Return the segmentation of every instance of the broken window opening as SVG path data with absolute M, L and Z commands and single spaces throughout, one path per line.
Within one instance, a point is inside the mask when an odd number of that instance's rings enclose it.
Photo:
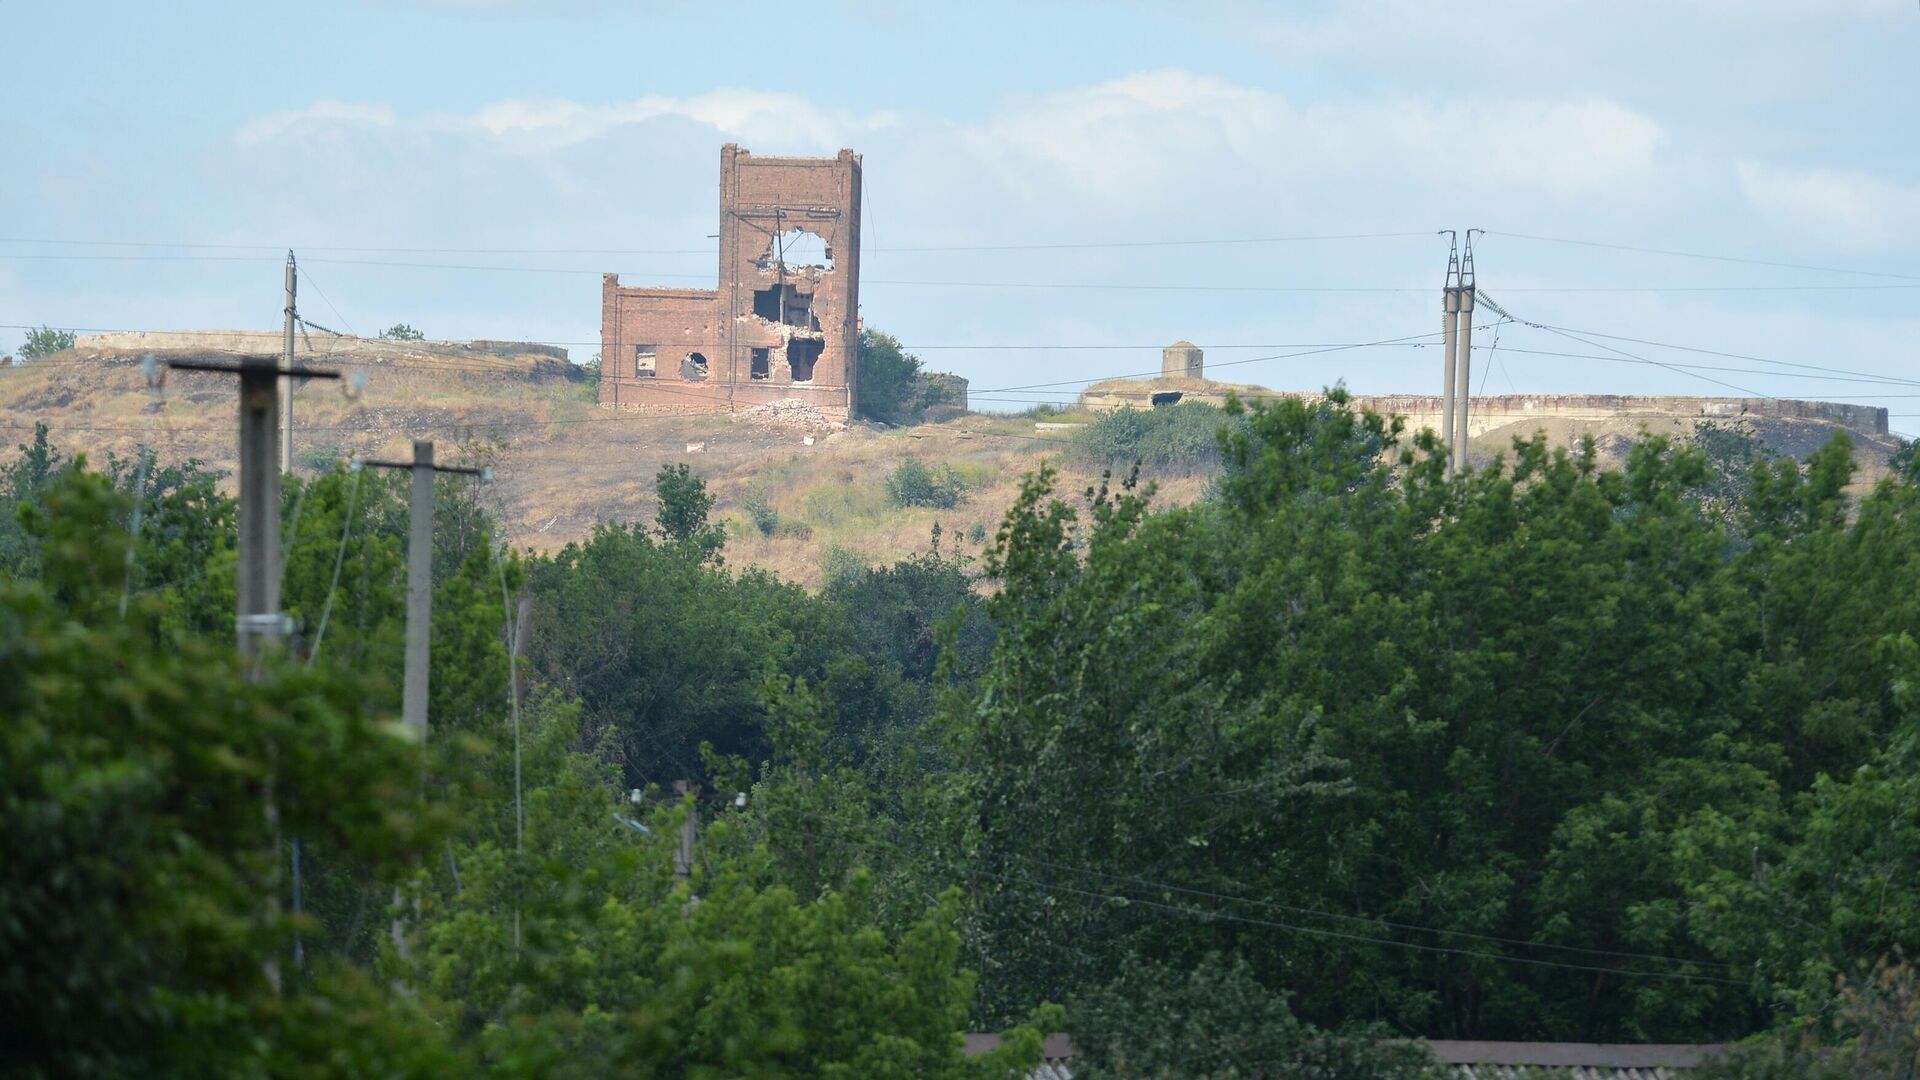
M 793 383 L 809 383 L 813 380 L 815 366 L 824 350 L 824 340 L 817 339 L 796 338 L 788 340 L 787 357 Z
M 1179 403 L 1184 395 L 1180 392 L 1162 392 L 1151 394 L 1151 407 L 1159 408 L 1173 405 Z
M 770 377 L 770 348 L 752 348 L 750 352 L 750 381 L 767 381 Z
M 815 268 L 831 272 L 834 268 L 832 251 L 823 238 L 812 232 L 796 228 L 771 237 L 767 252 L 757 262 L 762 269 L 773 269 L 781 265 L 790 271 Z
M 707 380 L 709 376 L 709 368 L 707 359 L 700 352 L 690 352 L 682 363 L 680 372 L 682 380 L 698 382 Z
M 812 312 L 812 294 L 800 291 L 790 284 L 777 284 L 754 292 L 753 308 L 756 316 L 769 322 L 818 330 L 819 324 Z
M 651 345 L 635 345 L 634 350 L 634 377 L 650 379 L 656 377 L 657 368 L 655 347 Z

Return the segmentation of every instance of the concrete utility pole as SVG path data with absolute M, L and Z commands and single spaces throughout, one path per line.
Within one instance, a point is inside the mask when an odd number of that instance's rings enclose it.
M 277 355 L 243 355 L 237 363 L 183 360 L 166 362 L 168 368 L 237 374 L 240 378 L 239 413 L 239 532 L 236 592 L 236 636 L 239 654 L 248 666 L 248 678 L 257 682 L 263 677 L 262 658 L 277 650 L 288 634 L 287 618 L 280 610 L 279 530 L 281 475 L 276 456 L 279 381 L 299 376 L 338 379 L 339 372 L 279 366 Z M 263 815 L 278 846 L 277 808 L 269 775 Z M 265 977 L 276 993 L 281 985 L 279 962 L 270 956 L 264 963 Z M 264 914 L 270 922 L 278 920 L 278 895 L 270 888 Z
M 689 879 L 694 863 L 699 821 L 697 801 L 686 807 L 687 813 L 679 832 L 678 843 L 674 856 L 674 873 L 676 880 L 684 882 Z M 673 782 L 675 794 L 685 803 L 692 788 L 691 781 L 681 780 Z
M 364 461 L 363 467 L 405 469 L 411 472 L 409 515 L 408 570 L 405 662 L 403 689 L 403 723 L 424 744 L 428 735 L 428 715 L 431 623 L 434 473 L 438 472 L 491 478 L 490 470 L 456 466 L 437 466 L 434 462 L 434 444 L 429 440 L 414 440 L 412 461 Z
M 1459 265 L 1456 235 L 1453 230 L 1441 230 L 1441 234 L 1451 237 L 1447 272 L 1443 293 L 1443 341 L 1444 361 L 1441 430 L 1440 437 L 1447 456 L 1447 472 L 1450 477 L 1454 470 L 1454 432 L 1456 340 L 1459 305 L 1459 293 L 1458 289 Z
M 290 370 L 294 367 L 295 345 L 295 324 L 297 316 L 297 269 L 293 253 L 289 249 L 285 271 L 284 340 L 283 351 L 284 364 Z M 294 398 L 296 379 L 289 376 L 285 382 L 285 426 L 283 471 L 290 472 L 294 471 Z
M 281 485 L 275 442 L 279 427 L 279 381 L 296 377 L 339 379 L 338 371 L 281 365 L 279 357 L 265 353 L 241 356 L 237 362 L 166 360 L 167 368 L 234 374 L 240 376 L 239 421 L 239 532 L 236 617 L 237 642 L 242 656 L 255 661 L 272 644 L 283 640 L 287 631 L 279 606 L 280 493 Z
M 1455 391 L 1457 414 L 1454 423 L 1454 445 L 1453 468 L 1457 473 L 1467 467 L 1472 327 L 1475 292 L 1472 242 L 1474 233 L 1484 231 L 1470 228 L 1466 232 L 1457 290 L 1459 300 L 1458 333 L 1457 387 Z

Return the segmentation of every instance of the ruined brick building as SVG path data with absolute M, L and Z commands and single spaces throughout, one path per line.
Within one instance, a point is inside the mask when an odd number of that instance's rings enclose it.
M 718 289 L 690 289 L 621 285 L 615 273 L 603 277 L 601 405 L 666 412 L 720 412 L 787 399 L 801 399 L 833 418 L 845 419 L 852 410 L 857 373 L 861 157 L 846 149 L 833 158 L 757 157 L 731 143 L 721 149 Z

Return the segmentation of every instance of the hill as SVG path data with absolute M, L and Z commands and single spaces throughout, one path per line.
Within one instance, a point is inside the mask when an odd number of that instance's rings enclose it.
M 1074 425 L 1094 419 L 1088 411 L 1046 417 L 973 415 L 908 428 L 832 423 L 798 404 L 711 415 L 663 415 L 597 406 L 591 376 L 554 349 L 520 343 L 401 341 L 318 337 L 300 342 L 301 362 L 366 372 L 365 388 L 350 399 L 335 382 L 302 386 L 296 399 L 296 468 L 309 473 L 355 454 L 403 458 L 415 436 L 435 439 L 442 459 L 491 464 L 497 477 L 490 494 L 516 545 L 547 551 L 588 535 L 597 521 L 651 520 L 654 509 L 653 477 L 663 465 L 686 461 L 707 481 L 730 531 L 729 561 L 768 568 L 789 580 L 816 585 L 836 561 L 888 562 L 925 547 L 937 522 L 945 551 L 978 556 L 1017 493 L 1020 477 L 1048 459 L 1062 469 L 1062 491 L 1077 492 L 1098 480 L 1098 468 L 1062 451 Z M 164 459 L 197 458 L 222 471 L 234 469 L 236 389 L 230 376 L 172 371 L 158 391 L 146 385 L 141 357 L 226 357 L 245 352 L 278 352 L 276 333 L 221 331 L 187 334 L 111 334 L 79 339 L 72 350 L 0 372 L 0 420 L 9 449 L 45 421 L 59 447 L 101 459 L 150 447 Z M 1500 415 L 1475 430 L 1475 450 L 1489 455 L 1537 428 L 1562 445 L 1593 433 L 1608 456 L 1617 456 L 1641 429 L 1690 438 L 1704 415 L 1684 399 L 1659 399 L 1665 407 L 1624 410 L 1589 405 Z M 1842 425 L 1820 415 L 1715 418 L 1773 452 L 1804 455 Z M 895 506 L 886 493 L 887 477 L 909 459 L 964 482 L 965 497 L 951 509 Z M 1203 466 L 1149 471 L 1165 504 L 1191 501 L 1207 488 Z M 1881 474 L 1898 440 L 1855 426 L 1864 486 Z

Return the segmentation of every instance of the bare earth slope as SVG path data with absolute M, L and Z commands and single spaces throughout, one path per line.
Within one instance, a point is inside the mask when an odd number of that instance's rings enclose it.
M 1060 452 L 1070 431 L 1020 418 L 975 415 L 906 429 L 830 424 L 802 408 L 765 408 L 738 414 L 672 416 L 599 408 L 579 370 L 560 358 L 503 343 L 396 342 L 316 337 L 300 341 L 300 362 L 366 372 L 366 388 L 350 400 L 337 383 L 313 381 L 300 389 L 296 406 L 296 468 L 311 473 L 354 454 L 404 458 L 414 437 L 435 439 L 441 459 L 492 464 L 497 478 L 490 493 L 517 546 L 547 551 L 586 536 L 599 521 L 652 521 L 654 476 L 663 465 L 686 462 L 707 481 L 730 528 L 729 562 L 767 567 L 788 579 L 816 585 L 834 548 L 867 562 L 888 562 L 926 547 L 937 521 L 944 551 L 977 557 L 1017 493 L 1019 480 L 1047 459 L 1063 470 L 1060 491 L 1075 498 L 1098 477 Z M 231 376 L 172 371 L 157 392 L 146 385 L 141 356 L 229 358 L 242 351 L 278 352 L 277 333 L 211 332 L 191 335 L 105 335 L 81 340 L 73 350 L 0 372 L 0 461 L 42 421 L 62 451 L 129 456 L 144 445 L 168 460 L 196 458 L 230 474 L 234 470 L 236 393 Z M 1526 417 L 1475 431 L 1475 456 L 1489 456 L 1537 428 L 1563 446 L 1592 433 L 1610 457 L 1642 430 L 1690 437 L 1698 416 L 1654 415 Z M 968 482 L 968 499 L 954 509 L 895 509 L 885 498 L 885 478 L 909 456 L 952 467 Z M 1732 422 L 1778 452 L 1803 455 L 1829 438 L 1836 426 L 1815 420 L 1763 419 Z M 1864 486 L 1882 474 L 1896 439 L 1855 431 Z M 1206 489 L 1204 475 L 1155 475 L 1161 504 L 1190 502 Z M 778 519 L 770 536 L 754 525 L 748 502 L 765 501 Z

